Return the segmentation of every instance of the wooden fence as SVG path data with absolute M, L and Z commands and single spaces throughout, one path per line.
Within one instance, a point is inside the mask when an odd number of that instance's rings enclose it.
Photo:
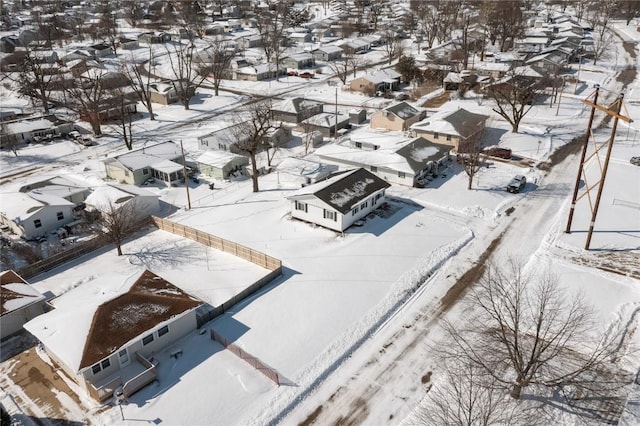
M 221 343 L 224 347 L 249 364 L 258 371 L 278 385 L 280 385 L 280 378 L 278 372 L 274 369 L 268 366 L 256 357 L 248 353 L 239 347 L 230 342 L 225 338 L 211 328 L 210 333 L 211 339 Z
M 281 261 L 256 250 L 249 248 L 228 240 L 209 234 L 205 232 L 164 219 L 155 216 L 151 216 L 152 221 L 158 228 L 190 239 L 200 243 L 234 255 L 260 266 L 271 271 L 280 271 L 282 266 Z

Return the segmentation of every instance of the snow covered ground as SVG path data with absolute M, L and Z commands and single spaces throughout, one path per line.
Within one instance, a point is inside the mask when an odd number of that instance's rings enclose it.
M 213 191 L 205 184 L 191 184 L 192 210 L 186 210 L 186 195 L 182 188 L 154 188 L 170 206 L 171 219 L 259 250 L 282 260 L 285 274 L 274 283 L 208 325 L 280 372 L 288 381 L 279 388 L 203 334 L 194 332 L 180 342 L 184 355 L 176 359 L 160 353 L 159 381 L 132 396 L 124 406 L 84 414 L 66 398 L 71 419 L 96 424 L 138 424 L 142 421 L 170 424 L 256 424 L 300 422 L 325 403 L 325 424 L 352 410 L 353 396 L 366 397 L 367 411 L 357 419 L 368 424 L 396 424 L 409 416 L 424 394 L 418 384 L 432 363 L 424 345 L 413 357 L 395 358 L 427 326 L 417 319 L 428 315 L 456 277 L 460 276 L 475 260 L 492 239 L 511 225 L 499 256 L 517 255 L 532 265 L 545 265 L 558 274 L 564 286 L 582 289 L 606 323 L 618 316 L 640 308 L 639 280 L 593 267 L 606 263 L 611 270 L 623 264 L 638 274 L 640 249 L 640 168 L 629 163 L 630 156 L 639 154 L 638 124 L 620 125 L 590 253 L 582 250 L 589 221 L 586 199 L 578 204 L 572 234 L 563 233 L 577 166 L 575 155 L 550 175 L 539 168 L 494 162 L 479 172 L 471 191 L 466 190 L 466 175 L 454 161 L 445 174 L 422 189 L 393 186 L 389 191 L 395 211 L 390 217 L 367 220 L 364 226 L 339 234 L 289 219 L 286 195 L 300 186 L 279 172 L 260 177 L 260 192 L 252 194 L 249 180 L 217 182 Z M 559 108 L 537 105 L 523 121 L 520 134 L 512 134 L 508 125 L 492 114 L 490 102 L 473 96 L 448 102 L 443 108 L 462 108 L 494 116 L 488 124 L 497 144 L 512 149 L 515 154 L 536 162 L 547 160 L 552 152 L 585 130 L 589 111 L 582 101 L 599 83 L 609 100 L 621 89 L 610 70 L 626 56 L 621 49 L 595 67 L 582 66 L 579 77 L 587 83 L 574 95 L 569 87 Z M 31 279 L 37 289 L 59 295 L 79 286 L 88 291 L 94 277 L 127 276 L 141 268 L 137 261 L 145 251 L 163 253 L 147 257 L 149 267 L 180 283 L 196 276 L 195 268 L 204 266 L 215 273 L 242 270 L 243 265 L 190 243 L 193 254 L 188 263 L 178 256 L 184 243 L 160 230 L 125 244 L 126 257 L 118 258 L 109 250 Z M 18 158 L 4 151 L 0 157 L 0 170 L 43 174 L 71 174 L 93 182 L 104 173 L 99 159 L 122 147 L 114 136 L 104 136 L 97 147 L 83 148 L 68 141 L 21 149 Z M 157 108 L 158 121 L 136 121 L 140 146 L 148 141 L 184 140 L 186 150 L 196 152 L 196 137 L 220 125 L 218 115 L 241 103 L 241 97 L 225 93 L 216 98 L 209 89 L 202 89 L 190 112 L 175 105 Z M 323 81 L 299 82 L 296 76 L 275 84 L 278 90 L 333 102 L 336 89 Z M 631 102 L 640 96 L 639 79 L 627 88 L 627 115 L 640 119 L 640 104 Z M 377 107 L 383 101 L 341 91 L 339 103 Z M 508 194 L 503 188 L 514 174 L 525 174 L 529 182 L 522 194 Z M 4 192 L 25 181 L 26 177 L 18 176 L 2 186 Z M 343 405 L 327 402 L 339 389 L 345 393 Z M 380 366 L 397 359 L 397 367 L 382 377 Z M 290 145 L 280 156 L 300 154 L 303 147 Z M 639 40 L 639 34 L 616 24 L 624 36 Z M 255 270 L 234 276 L 241 281 L 254 279 Z M 265 83 L 255 89 L 261 92 L 274 88 Z M 372 382 L 384 389 L 367 393 Z M 608 127 L 597 133 L 606 138 Z

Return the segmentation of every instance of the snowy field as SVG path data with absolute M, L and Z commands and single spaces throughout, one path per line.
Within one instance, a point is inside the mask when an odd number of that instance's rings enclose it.
M 153 188 L 170 207 L 164 212 L 170 219 L 237 242 L 283 260 L 284 275 L 263 290 L 208 325 L 277 370 L 288 380 L 279 388 L 203 334 L 193 333 L 179 342 L 185 354 L 176 360 L 160 353 L 159 381 L 132 396 L 124 406 L 82 413 L 68 398 L 61 398 L 72 420 L 100 424 L 136 424 L 152 422 L 170 425 L 295 423 L 303 420 L 338 389 L 359 375 L 363 381 L 376 382 L 373 365 L 387 343 L 393 342 L 398 330 L 425 312 L 446 293 L 449 275 L 460 275 L 477 257 L 480 248 L 512 220 L 539 222 L 545 226 L 526 228 L 500 255 L 520 255 L 530 266 L 544 265 L 559 275 L 563 287 L 583 290 L 605 323 L 640 308 L 639 280 L 594 268 L 605 253 L 614 268 L 623 262 L 638 274 L 640 250 L 640 168 L 629 163 L 630 156 L 640 153 L 639 125 L 619 126 L 590 254 L 582 250 L 590 217 L 585 199 L 578 204 L 572 234 L 563 233 L 577 167 L 577 158 L 557 178 L 537 168 L 493 161 L 477 175 L 471 191 L 466 190 L 467 176 L 454 161 L 442 176 L 423 189 L 394 186 L 388 190 L 395 213 L 387 218 L 376 217 L 341 234 L 289 219 L 287 195 L 300 186 L 280 172 L 260 177 L 260 192 L 252 194 L 249 180 L 216 182 L 216 190 L 191 183 L 192 210 L 186 210 L 186 195 L 182 188 Z M 159 230 L 125 244 L 123 257 L 117 258 L 113 250 L 105 250 L 30 280 L 41 291 L 58 296 L 72 290 L 92 293 L 97 277 L 112 276 L 117 284 L 145 266 L 203 298 L 215 298 L 218 293 L 199 287 L 199 279 L 227 283 L 232 288 L 254 280 L 265 272 L 227 255 L 186 242 Z M 448 102 L 442 109 L 463 108 L 492 116 L 488 124 L 494 142 L 535 163 L 548 160 L 551 153 L 585 130 L 590 109 L 581 101 L 593 91 L 593 84 L 601 84 L 609 101 L 621 88 L 610 71 L 626 58 L 622 49 L 596 66 L 583 66 L 579 74 L 585 85 L 567 88 L 560 106 L 538 105 L 526 116 L 517 135 L 491 111 L 490 102 L 473 96 Z M 3 151 L 0 156 L 2 176 L 21 170 L 26 175 L 3 179 L 2 191 L 11 191 L 32 176 L 70 174 L 94 184 L 104 173 L 100 159 L 123 148 L 109 127 L 97 147 L 85 148 L 66 141 L 20 149 L 18 157 Z M 139 119 L 135 124 L 138 147 L 149 141 L 182 140 L 193 158 L 197 157 L 196 137 L 222 125 L 218 116 L 242 102 L 242 97 L 224 92 L 217 98 L 210 89 L 201 89 L 189 112 L 176 105 L 155 108 L 158 120 Z M 370 402 L 365 424 L 411 424 L 411 413 L 423 396 L 414 389 L 430 362 L 425 348 L 422 364 L 406 364 L 405 375 L 392 376 L 385 384 L 386 392 Z M 333 103 L 336 89 L 323 81 L 303 82 L 295 76 L 253 87 L 258 92 L 279 91 Z M 340 91 L 339 104 L 378 108 L 386 101 Z M 627 115 L 640 121 L 640 79 L 627 88 Z M 521 194 L 508 194 L 503 188 L 514 174 L 524 174 L 529 182 Z M 302 146 L 290 145 L 276 159 L 302 154 Z M 624 36 L 639 40 L 639 34 L 618 25 Z M 597 137 L 606 137 L 610 129 L 605 127 Z M 563 424 L 568 419 L 551 417 Z

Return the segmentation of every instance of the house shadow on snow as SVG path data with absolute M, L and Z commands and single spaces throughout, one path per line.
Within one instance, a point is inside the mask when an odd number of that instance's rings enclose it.
M 361 220 L 361 226 L 353 225 L 344 231 L 344 234 L 358 234 L 365 233 L 380 236 L 399 222 L 411 214 L 423 209 L 423 207 L 410 200 L 404 198 L 394 197 L 387 199 L 385 203 L 370 213 Z

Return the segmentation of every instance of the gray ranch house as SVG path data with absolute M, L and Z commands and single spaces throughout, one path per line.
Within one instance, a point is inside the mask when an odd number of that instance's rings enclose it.
M 321 102 L 298 97 L 294 98 L 288 98 L 274 105 L 271 110 L 273 119 L 297 124 L 310 117 L 323 112 L 323 103 Z
M 329 45 L 323 46 L 315 49 L 311 52 L 315 59 L 319 61 L 329 62 L 341 59 L 343 53 L 343 49 L 337 46 Z
M 135 185 L 140 185 L 152 177 L 161 181 L 168 185 L 182 180 L 183 176 L 182 151 L 178 145 L 171 141 L 167 141 L 152 145 L 147 146 L 110 157 L 104 160 L 107 177 L 116 180 L 117 182 Z

